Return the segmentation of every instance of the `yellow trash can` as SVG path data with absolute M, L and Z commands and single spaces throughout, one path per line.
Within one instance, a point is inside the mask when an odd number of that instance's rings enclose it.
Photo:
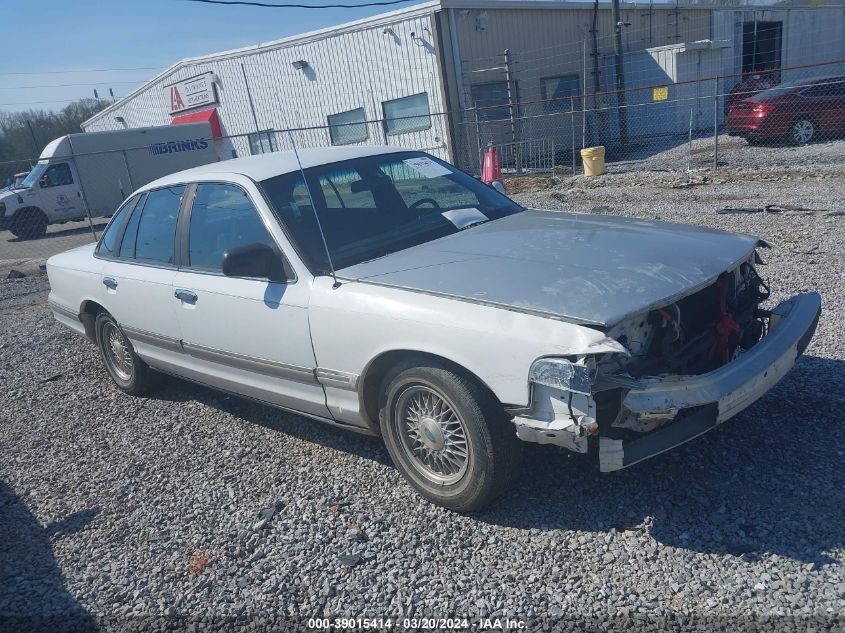
M 584 148 L 580 151 L 581 155 L 585 176 L 591 177 L 601 175 L 605 173 L 605 146 Z

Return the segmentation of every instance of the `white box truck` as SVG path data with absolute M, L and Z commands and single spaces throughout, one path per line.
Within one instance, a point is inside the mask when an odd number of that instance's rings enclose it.
M 72 134 L 55 139 L 45 147 L 37 163 L 18 189 L 0 193 L 0 230 L 8 230 L 23 240 L 44 236 L 48 225 L 96 217 L 109 217 L 130 193 L 139 187 L 165 175 L 218 160 L 213 144 L 210 123 L 203 122 L 179 125 Z

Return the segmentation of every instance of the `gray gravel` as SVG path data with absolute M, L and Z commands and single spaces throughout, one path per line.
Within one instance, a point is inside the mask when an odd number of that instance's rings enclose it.
M 727 168 L 715 183 L 673 189 L 687 174 L 669 172 L 555 180 L 546 191 L 517 195 L 524 203 L 578 211 L 655 217 L 756 233 L 774 243 L 763 271 L 778 299 L 802 290 L 821 289 L 826 309 L 815 340 L 792 373 L 767 397 L 721 428 L 679 449 L 621 472 L 600 474 L 591 458 L 529 445 L 521 481 L 491 511 L 464 517 L 422 502 L 399 477 L 380 443 L 173 379 L 151 398 L 131 398 L 112 387 L 93 347 L 54 322 L 46 308 L 46 278 L 34 277 L 0 283 L 0 382 L 6 392 L 0 414 L 0 630 L 95 625 L 107 630 L 197 625 L 214 629 L 304 626 L 307 617 L 389 617 L 422 616 L 515 617 L 531 620 L 530 629 L 578 630 L 590 622 L 600 630 L 744 630 L 761 620 L 764 630 L 841 630 L 845 593 L 843 538 L 845 521 L 845 428 L 845 343 L 842 338 L 845 217 L 821 214 L 716 215 L 715 208 L 777 203 L 836 211 L 845 209 L 845 171 L 796 166 L 755 173 Z

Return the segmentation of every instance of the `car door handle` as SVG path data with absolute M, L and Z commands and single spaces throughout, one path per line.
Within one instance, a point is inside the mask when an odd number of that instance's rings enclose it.
M 105 277 L 107 278 L 103 278 L 102 283 L 108 288 L 113 290 L 117 288 L 118 284 L 116 280 L 115 279 L 110 277 Z
M 196 302 L 198 298 L 194 292 L 188 290 L 182 289 L 175 289 L 174 295 L 178 300 L 189 302 Z

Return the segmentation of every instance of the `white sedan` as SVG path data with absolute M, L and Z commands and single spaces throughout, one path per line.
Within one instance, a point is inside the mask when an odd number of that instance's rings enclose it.
M 624 468 L 702 434 L 743 410 L 784 376 L 810 342 L 822 305 L 818 293 L 797 295 L 769 311 L 760 307 L 769 290 L 756 271 L 758 238 L 678 225 L 526 209 L 447 163 L 421 152 L 373 147 L 304 150 L 297 156 L 284 152 L 221 162 L 173 174 L 140 188 L 118 209 L 99 242 L 49 259 L 50 307 L 58 320 L 96 342 L 112 380 L 130 395 L 149 390 L 160 373 L 172 374 L 352 430 L 382 437 L 398 470 L 426 499 L 459 511 L 479 509 L 504 490 L 517 473 L 523 441 L 554 444 L 580 453 L 597 443 L 601 471 Z

